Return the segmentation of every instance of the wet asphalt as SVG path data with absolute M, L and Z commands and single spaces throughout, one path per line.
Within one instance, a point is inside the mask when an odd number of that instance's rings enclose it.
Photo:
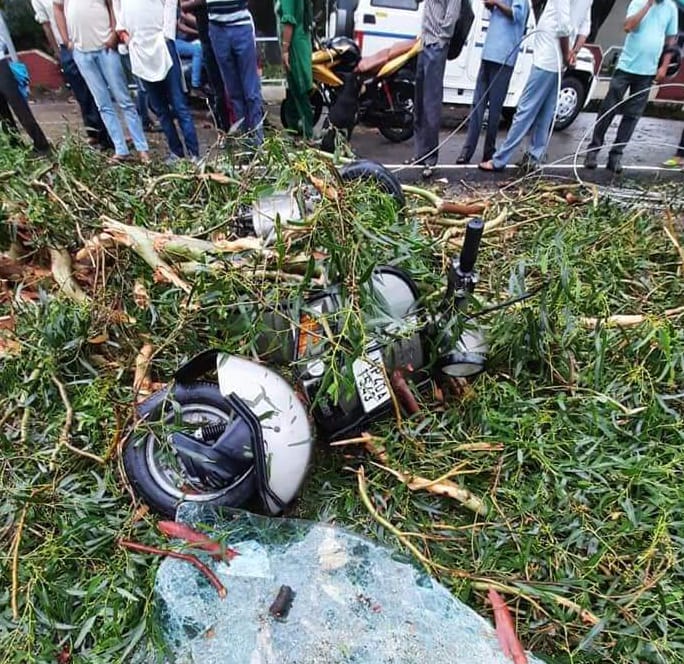
M 649 182 L 684 180 L 684 172 L 661 169 L 661 163 L 674 154 L 684 126 L 684 121 L 651 117 L 643 117 L 632 140 L 625 150 L 623 160 L 625 171 L 621 179 L 632 178 Z M 616 177 L 604 168 L 608 147 L 601 153 L 598 170 L 588 171 L 582 167 L 583 152 L 590 138 L 596 116 L 593 112 L 581 113 L 568 129 L 553 133 L 543 174 L 553 177 L 579 179 L 600 184 L 615 182 Z M 471 165 L 457 167 L 455 163 L 465 139 L 465 118 L 468 111 L 458 108 L 445 108 L 438 167 L 434 171 L 433 179 L 454 182 L 462 181 L 492 185 L 509 180 L 518 175 L 514 165 L 502 173 L 492 174 L 479 171 L 476 164 L 481 157 L 482 141 L 475 154 Z M 403 181 L 421 180 L 421 168 L 403 167 L 403 162 L 413 156 L 413 144 L 411 140 L 397 144 L 389 142 L 375 128 L 360 126 L 353 131 L 352 146 L 357 156 L 375 160 L 397 169 Z M 43 100 L 32 104 L 34 114 L 50 139 L 56 140 L 68 132 L 82 132 L 78 107 L 73 101 L 57 100 Z M 215 135 L 205 113 L 196 111 L 196 123 L 203 149 L 214 143 Z M 274 125 L 278 124 L 279 107 L 276 94 L 266 95 L 269 117 Z M 165 150 L 162 134 L 150 135 L 153 151 L 163 154 Z M 618 118 L 606 136 L 607 145 L 614 139 Z M 507 130 L 501 129 L 498 134 L 498 145 L 504 140 Z M 514 160 L 522 156 L 523 144 Z

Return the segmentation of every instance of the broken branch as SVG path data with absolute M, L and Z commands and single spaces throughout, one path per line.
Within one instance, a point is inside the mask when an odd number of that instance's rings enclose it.
M 207 578 L 217 591 L 218 595 L 222 599 L 226 598 L 227 593 L 226 589 L 213 571 L 208 566 L 203 563 L 194 555 L 159 548 L 123 539 L 121 539 L 118 544 L 124 548 L 141 553 L 143 553 L 174 558 L 188 562 L 194 566 Z

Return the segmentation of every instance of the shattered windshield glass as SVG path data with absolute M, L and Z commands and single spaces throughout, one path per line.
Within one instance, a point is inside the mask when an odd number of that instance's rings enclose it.
M 189 504 L 180 506 L 177 518 L 240 552 L 231 562 L 209 563 L 228 591 L 224 601 L 197 568 L 176 559 L 165 558 L 159 569 L 154 587 L 162 631 L 171 653 L 171 661 L 204 664 L 293 664 L 324 663 L 328 664 L 417 663 L 432 660 L 475 664 L 511 662 L 501 650 L 492 626 L 401 554 L 345 530 L 332 526 L 293 519 L 267 518 L 240 511 Z

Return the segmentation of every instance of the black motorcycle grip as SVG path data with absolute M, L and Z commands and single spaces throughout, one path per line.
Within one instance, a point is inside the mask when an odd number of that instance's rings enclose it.
M 478 218 L 470 220 L 466 228 L 465 238 L 459 261 L 460 270 L 465 273 L 471 272 L 474 268 L 484 227 L 483 219 Z

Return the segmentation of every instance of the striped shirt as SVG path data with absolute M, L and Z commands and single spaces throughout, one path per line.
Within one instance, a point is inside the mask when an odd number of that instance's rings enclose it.
M 450 42 L 454 32 L 455 25 L 461 13 L 461 0 L 425 0 L 422 23 L 422 40 L 424 46 L 435 45 L 442 47 L 447 46 Z
M 219 23 L 225 25 L 240 25 L 252 22 L 252 17 L 247 6 L 247 0 L 206 0 L 207 8 L 210 22 Z

